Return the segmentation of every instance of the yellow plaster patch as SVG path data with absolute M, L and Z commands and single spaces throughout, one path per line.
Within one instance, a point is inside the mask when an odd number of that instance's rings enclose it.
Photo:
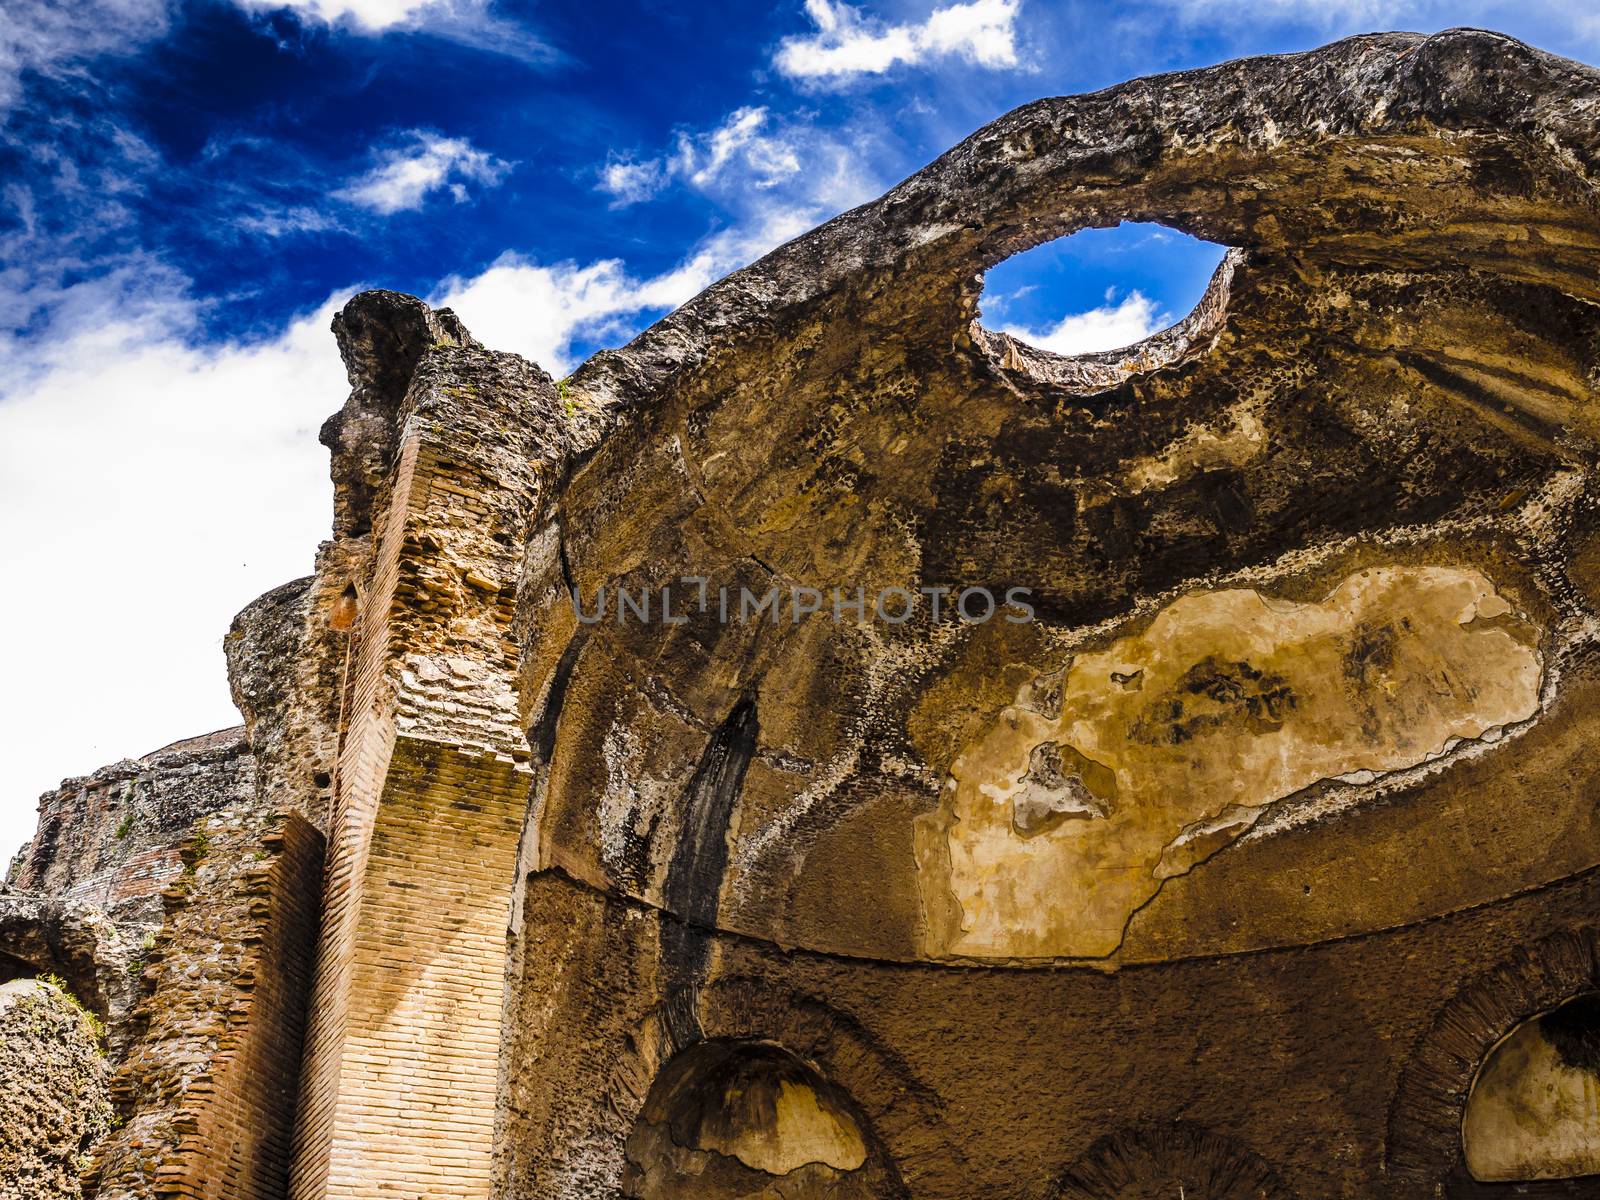
M 1089 957 L 1115 952 L 1129 916 L 1169 877 L 1183 873 L 1249 829 L 1267 806 L 1319 781 L 1365 772 L 1376 775 L 1416 765 L 1444 753 L 1457 740 L 1478 738 L 1535 715 L 1542 672 L 1535 631 L 1475 568 L 1394 566 L 1357 571 L 1318 604 L 1275 600 L 1246 589 L 1193 593 L 1171 602 L 1145 629 L 1072 661 L 1056 702 L 1041 706 L 1028 687 L 954 761 L 940 810 L 923 819 L 916 839 L 930 954 L 984 957 Z
M 735 1157 L 747 1166 L 774 1175 L 785 1175 L 809 1163 L 822 1163 L 839 1171 L 853 1171 L 864 1165 L 866 1146 L 853 1121 L 822 1102 L 814 1089 L 803 1082 L 784 1080 L 778 1082 L 771 1122 L 767 1127 L 741 1126 L 727 1139 L 708 1138 L 701 1147 Z
M 1463 1141 L 1469 1173 L 1480 1182 L 1503 1182 L 1578 1177 L 1600 1173 L 1600 1079 L 1594 1072 L 1569 1065 L 1542 1032 L 1538 1019 L 1524 1023 L 1490 1053 L 1474 1082 L 1463 1123 Z

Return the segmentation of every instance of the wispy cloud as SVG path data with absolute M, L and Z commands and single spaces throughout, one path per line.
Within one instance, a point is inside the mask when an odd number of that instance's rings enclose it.
M 699 131 L 678 130 L 668 151 L 648 157 L 614 154 L 598 172 L 597 189 L 612 197 L 612 208 L 621 208 L 651 199 L 671 187 L 683 187 L 714 201 L 730 218 L 730 228 L 754 231 L 792 225 L 790 237 L 880 193 L 883 184 L 867 166 L 883 148 L 878 130 L 865 120 L 828 127 L 807 111 L 776 118 L 766 107 L 746 106 L 733 111 L 713 128 Z
M 1209 21 L 1225 16 L 1230 24 L 1241 20 L 1296 24 L 1329 30 L 1345 28 L 1392 28 L 1395 22 L 1415 18 L 1426 10 L 1440 7 L 1436 0 L 1236 0 L 1156 0 L 1159 5 L 1175 10 L 1191 21 Z
M 274 207 L 263 205 L 252 211 L 241 212 L 232 223 L 241 231 L 270 238 L 348 231 L 345 225 L 331 213 L 310 205 L 295 205 Z
M 170 22 L 169 0 L 76 0 L 71 4 L 53 0 L 8 0 L 0 14 L 0 117 L 10 110 L 21 98 L 23 73 L 30 70 L 58 78 L 78 73 L 90 61 L 105 54 L 131 54 L 167 32 Z
M 804 82 L 839 82 L 865 75 L 881 75 L 897 65 L 914 65 L 951 56 L 992 69 L 1018 66 L 1014 27 L 1021 0 L 978 0 L 937 8 L 921 23 L 890 24 L 864 16 L 858 8 L 835 0 L 806 0 L 806 11 L 818 31 L 814 34 L 787 38 L 779 46 L 774 62 L 781 73 Z
M 290 11 L 303 22 L 335 27 L 350 34 L 378 36 L 396 32 L 424 32 L 478 48 L 531 62 L 551 63 L 562 57 L 557 50 L 523 25 L 497 16 L 491 10 L 491 0 L 233 0 L 241 8 L 255 12 Z
M 266 137 L 231 128 L 214 132 L 201 149 L 199 157 L 204 166 L 208 197 L 213 200 L 217 217 L 210 229 L 220 242 L 233 230 L 247 239 L 270 239 L 358 232 L 361 220 L 341 205 L 328 203 L 326 184 L 329 165 L 309 158 L 292 140 Z
M 475 13 L 487 6 L 480 3 L 441 4 L 434 0 L 243 0 L 251 7 L 286 9 L 329 24 L 347 22 L 367 31 L 384 31 L 398 26 L 414 24 L 429 10 L 453 10 L 458 14 Z
M 492 187 L 502 179 L 510 166 L 462 138 L 449 138 L 423 130 L 413 130 L 404 135 L 399 144 L 381 152 L 373 168 L 333 194 L 337 198 L 381 215 L 418 209 L 430 195 L 443 189 L 458 203 L 469 199 L 468 184 Z
M 1036 347 L 1063 355 L 1076 355 L 1116 349 L 1132 345 L 1160 329 L 1168 322 L 1155 301 L 1134 289 L 1119 302 L 1114 302 L 1114 293 L 1108 292 L 1105 304 L 1087 311 L 1067 315 L 1054 326 L 1043 329 L 1030 329 L 1016 326 L 1004 327 L 1003 331 Z
M 641 160 L 616 156 L 600 171 L 600 189 L 614 197 L 614 206 L 623 206 L 651 198 L 675 181 L 683 181 L 703 190 L 713 185 L 730 169 L 739 169 L 743 184 L 765 190 L 801 171 L 799 140 L 790 132 L 764 132 L 770 126 L 766 107 L 743 107 L 732 113 L 718 128 L 697 134 L 680 130 L 672 154 Z
M 0 133 L 0 149 L 12 169 L 0 190 L 0 356 L 17 372 L 24 364 L 10 351 L 38 331 L 69 326 L 91 296 L 73 285 L 90 275 L 104 282 L 94 297 L 118 293 L 104 313 L 95 315 L 89 324 L 115 323 L 181 290 L 187 281 L 140 247 L 135 235 L 151 182 L 162 166 L 161 157 L 151 146 L 104 111 L 106 94 L 85 79 L 35 79 L 29 99 L 15 108 Z
M 1600 45 L 1600 9 L 1590 0 L 1155 0 L 1155 7 L 1176 14 L 1186 30 L 1203 28 L 1209 33 L 1232 37 L 1257 35 L 1263 29 L 1304 29 L 1321 38 L 1380 29 L 1412 29 L 1435 30 L 1451 26 L 1475 25 L 1487 28 L 1517 28 L 1521 37 L 1534 37 L 1537 27 L 1547 26 L 1585 45 Z
M 563 374 L 575 366 L 577 344 L 624 342 L 648 318 L 674 309 L 715 281 L 811 227 L 810 212 L 774 206 L 749 223 L 722 230 L 701 241 L 680 263 L 665 272 L 641 277 L 632 273 L 620 259 L 606 259 L 583 265 L 573 262 L 546 264 L 518 254 L 506 253 L 480 274 L 470 278 L 452 277 L 442 282 L 429 302 L 455 309 L 477 337 L 493 347 L 523 354 L 554 373 Z

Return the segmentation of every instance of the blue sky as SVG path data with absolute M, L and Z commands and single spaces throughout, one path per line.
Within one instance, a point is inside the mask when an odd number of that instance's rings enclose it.
M 371 0 L 7 0 L 0 58 L 0 536 L 9 561 L 0 618 L 11 637 L 11 678 L 0 696 L 0 855 L 32 831 L 34 798 L 61 777 L 232 721 L 219 647 L 231 614 L 262 590 L 309 570 L 331 503 L 315 427 L 342 402 L 345 389 L 327 318 L 358 287 L 393 287 L 454 305 L 479 338 L 564 373 L 597 348 L 618 344 L 716 278 L 844 209 L 868 200 L 1017 103 L 1248 54 L 1306 49 L 1347 33 L 1384 28 L 1492 27 L 1582 61 L 1600 61 L 1600 12 L 1590 0 L 1152 0 L 1131 4 L 1029 0 L 881 0 L 856 6 L 825 0 L 748 4 Z M 1124 344 L 1182 315 L 1200 293 L 1220 251 L 1155 228 L 1084 234 L 1001 266 L 989 279 L 985 319 L 1066 352 Z

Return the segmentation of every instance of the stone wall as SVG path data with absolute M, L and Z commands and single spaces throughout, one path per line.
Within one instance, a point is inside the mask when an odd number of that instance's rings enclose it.
M 83 777 L 65 780 L 60 788 L 40 798 L 38 831 L 18 861 L 0 903 L 0 928 L 11 927 L 0 953 L 14 959 L 13 973 L 60 973 L 107 1022 L 114 1053 L 122 1051 L 124 1019 L 134 999 L 133 980 L 146 943 L 156 935 L 164 919 L 161 895 L 182 873 L 181 849 L 203 816 L 253 805 L 256 787 L 254 762 L 241 729 L 235 728 L 181 741 L 135 760 L 123 760 Z
M 1600 986 L 1595 918 L 1600 876 L 1592 873 L 1566 883 L 1416 927 L 1289 950 L 1122 969 L 1014 970 L 881 964 L 779 948 L 724 935 L 711 939 L 712 971 L 691 999 L 705 1037 L 771 1039 L 814 1065 L 853 1099 L 910 1197 L 1050 1199 L 1062 1195 L 1177 1195 L 1177 1191 L 1084 1192 L 1105 1173 L 1112 1139 L 1126 1158 L 1154 1143 L 1197 1153 L 1185 1127 L 1238 1151 L 1219 1167 L 1281 1182 L 1270 1198 L 1423 1200 L 1454 1174 L 1457 1162 L 1433 1160 L 1427 1177 L 1389 1169 L 1390 1157 L 1413 1160 L 1424 1147 L 1392 1124 L 1394 1103 L 1468 979 L 1529 967 L 1571 991 Z M 669 973 L 661 964 L 675 924 L 654 910 L 601 896 L 557 871 L 530 880 L 526 905 L 532 936 L 507 1045 L 508 1107 L 498 1194 L 509 1200 L 582 1200 L 616 1193 L 626 1172 L 628 1140 L 652 1084 L 675 1050 Z M 1491 1026 L 1474 1041 L 1454 1083 L 1459 1088 L 1498 1038 Z M 1191 1174 L 1189 1195 L 1259 1198 L 1264 1193 L 1200 1190 Z M 1570 1183 L 1543 1195 L 1593 1195 Z
M 108 1100 L 107 1067 L 100 1025 L 68 994 L 49 981 L 22 979 L 0 984 L 0 1200 L 79 1200 L 80 1178 L 96 1142 L 112 1124 L 112 1110 Z
M 982 129 L 907 181 L 713 286 L 621 349 L 598 354 L 568 379 L 577 447 L 519 583 L 520 691 L 535 754 L 497 1179 L 503 1197 L 692 1194 L 748 1113 L 737 1105 L 661 1144 L 662 1107 L 637 1120 L 665 1065 L 707 1039 L 773 1040 L 852 1097 L 910 1197 L 1144 1195 L 1463 1197 L 1479 1193 L 1460 1157 L 1461 1098 L 1499 1035 L 1596 984 L 1593 917 L 1600 857 L 1593 703 L 1600 680 L 1596 383 L 1600 378 L 1600 74 L 1490 33 L 1357 37 L 1307 54 L 1244 61 L 1025 106 Z M 1155 221 L 1232 247 L 1199 309 L 1170 330 L 1115 352 L 1062 359 L 981 326 L 981 273 L 1022 249 L 1119 220 Z M 952 612 L 958 594 L 1018 588 L 1029 603 L 982 621 Z M 577 623 L 570 591 L 613 600 L 600 621 Z M 1593 1180 L 1541 1180 L 1538 1195 L 1595 1195 Z M 776 598 L 778 612 L 751 617 L 739 593 Z M 827 1194 L 811 1182 L 771 1180 L 773 1193 Z
M 275 1197 L 284 1194 L 320 887 L 321 834 L 298 814 L 269 813 L 244 729 L 232 729 L 187 740 L 65 783 L 41 800 L 39 829 L 0 898 L 0 959 L 13 977 L 58 973 L 103 1018 L 115 1122 L 103 1122 L 85 1139 L 78 1164 L 89 1195 L 139 1197 Z M 31 1087 L 28 1063 L 10 1060 L 0 1072 L 0 1092 L 14 1098 Z
M 251 754 L 242 728 L 234 728 L 180 741 L 135 760 L 127 760 L 99 769 L 89 776 L 65 780 L 59 789 L 40 798 L 38 829 L 10 883 L 20 890 L 85 901 L 99 906 L 114 920 L 140 920 L 160 911 L 159 895 L 181 868 L 179 848 L 202 816 L 251 802 L 255 780 Z

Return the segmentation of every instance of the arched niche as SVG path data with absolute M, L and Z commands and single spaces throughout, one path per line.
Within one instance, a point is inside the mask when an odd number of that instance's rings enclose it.
M 1057 1182 L 1050 1200 L 1169 1200 L 1186 1196 L 1189 1200 L 1295 1200 L 1295 1194 L 1266 1160 L 1234 1139 L 1190 1122 L 1174 1122 L 1118 1131 L 1101 1138 Z
M 1526 1182 L 1600 1176 L 1600 993 L 1591 992 L 1574 998 L 1556 1008 L 1522 1022 L 1494 1046 L 1476 1072 L 1462 1122 L 1462 1143 L 1466 1170 L 1479 1183 Z M 1600 1190 L 1600 1178 L 1592 1182 Z
M 1479 1200 L 1508 1195 L 1523 1197 L 1592 1197 L 1598 1192 L 1593 1177 L 1531 1179 L 1510 1184 L 1478 1180 L 1469 1167 L 1463 1133 L 1475 1093 L 1481 1102 L 1491 1059 L 1522 1030 L 1578 998 L 1600 995 L 1600 938 L 1592 927 L 1557 932 L 1530 944 L 1472 978 L 1438 1013 L 1430 1029 L 1419 1039 L 1401 1073 L 1390 1105 L 1384 1169 L 1393 1196 L 1445 1197 L 1449 1200 Z
M 33 978 L 38 972 L 34 966 L 17 957 L 0 950 L 0 984 L 8 983 L 16 980 Z
M 714 1038 L 677 1053 L 658 1073 L 627 1140 L 622 1194 L 630 1200 L 808 1200 L 873 1200 L 898 1193 L 893 1175 L 852 1098 L 811 1065 L 774 1041 Z

